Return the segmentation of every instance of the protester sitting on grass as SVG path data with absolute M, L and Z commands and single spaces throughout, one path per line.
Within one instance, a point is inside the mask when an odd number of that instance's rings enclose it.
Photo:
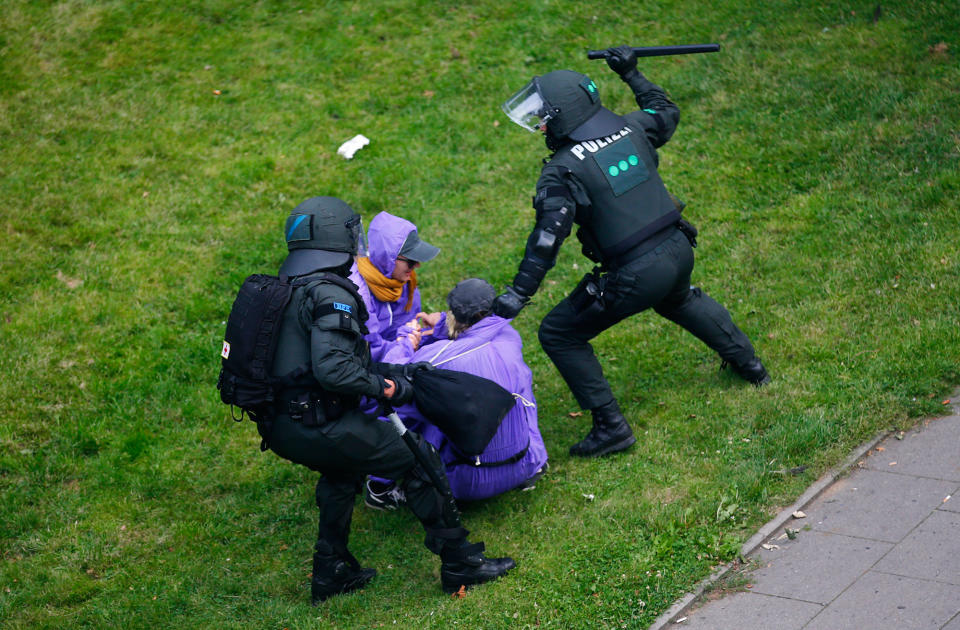
M 536 403 L 532 389 L 532 372 L 523 360 L 521 339 L 508 320 L 492 314 L 492 305 L 496 295 L 494 288 L 484 280 L 471 278 L 456 285 L 446 298 L 450 311 L 445 316 L 446 331 L 438 331 L 413 355 L 411 362 L 426 361 L 439 368 L 462 371 L 492 380 L 513 394 L 517 401 L 502 421 L 496 433 L 479 457 L 467 459 L 437 427 L 427 421 L 411 403 L 396 410 L 409 428 L 419 433 L 436 448 L 444 462 L 451 489 L 456 499 L 469 501 L 488 498 L 515 488 L 531 488 L 547 466 L 547 452 L 538 428 Z M 392 485 L 369 479 L 365 499 L 368 506 L 389 510 L 402 500 L 399 489 Z M 423 317 L 427 325 L 441 324 L 439 314 Z
M 350 275 L 350 280 L 356 284 L 370 316 L 365 323 L 369 331 L 365 337 L 369 343 L 373 360 L 392 363 L 407 363 L 421 342 L 421 334 L 414 321 L 420 313 L 421 300 L 417 282 L 416 268 L 437 256 L 439 249 L 419 238 L 416 225 L 404 219 L 381 211 L 371 222 L 368 230 L 369 256 L 358 257 Z

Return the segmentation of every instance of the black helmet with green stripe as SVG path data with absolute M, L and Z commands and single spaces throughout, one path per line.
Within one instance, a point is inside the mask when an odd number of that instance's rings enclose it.
M 568 70 L 557 70 L 535 78 L 503 104 L 502 108 L 510 118 L 522 126 L 533 131 L 545 125 L 552 135 L 577 141 L 592 139 L 612 134 L 622 129 L 627 124 L 623 118 L 602 106 L 598 86 L 586 75 Z

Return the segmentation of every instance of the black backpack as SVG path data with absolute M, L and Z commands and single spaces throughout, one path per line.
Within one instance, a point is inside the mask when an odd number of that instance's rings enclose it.
M 261 274 L 255 274 L 246 278 L 239 290 L 228 318 L 221 355 L 222 365 L 217 385 L 222 402 L 231 406 L 233 420 L 242 421 L 245 412 L 255 422 L 271 414 L 277 390 L 286 379 L 271 377 L 272 363 L 279 337 L 277 333 L 284 311 L 290 300 L 295 284 L 289 282 L 288 278 Z M 238 418 L 233 412 L 233 406 L 241 410 Z
M 217 385 L 222 402 L 231 406 L 233 420 L 242 421 L 244 414 L 256 422 L 267 420 L 273 415 L 277 394 L 282 387 L 316 385 L 311 376 L 309 364 L 299 366 L 288 374 L 278 377 L 271 376 L 273 360 L 279 338 L 278 332 L 283 314 L 296 287 L 325 283 L 335 284 L 351 293 L 357 303 L 361 334 L 368 333 L 364 324 L 368 315 L 356 286 L 348 279 L 333 273 L 323 272 L 290 282 L 288 277 L 256 274 L 247 277 L 241 286 L 228 317 L 221 355 L 222 365 Z M 330 312 L 340 312 L 335 304 L 323 307 Z M 239 417 L 233 411 L 234 406 L 241 410 Z

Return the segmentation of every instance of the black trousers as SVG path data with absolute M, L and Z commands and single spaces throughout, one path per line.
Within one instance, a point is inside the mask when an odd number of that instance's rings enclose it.
M 320 511 L 318 540 L 326 540 L 336 550 L 346 550 L 355 499 L 366 476 L 373 475 L 403 482 L 407 497 L 407 504 L 423 524 L 427 533 L 427 546 L 436 553 L 451 536 L 445 540 L 431 538 L 435 534 L 460 528 L 459 514 L 443 494 L 450 489 L 436 487 L 391 424 L 353 409 L 337 420 L 317 427 L 306 426 L 283 415 L 275 417 L 268 441 L 270 449 L 282 457 L 321 473 L 316 489 L 317 504 Z M 440 458 L 430 445 L 417 436 L 421 449 L 443 483 L 446 478 Z
M 621 320 L 651 308 L 659 314 L 688 330 L 728 362 L 742 364 L 754 357 L 754 349 L 746 335 L 734 324 L 728 311 L 699 288 L 689 286 L 694 263 L 693 251 L 687 238 L 677 229 L 658 245 L 627 264 L 602 276 L 599 284 L 604 293 L 601 305 L 584 295 L 584 281 L 567 297 L 554 307 L 541 323 L 539 337 L 542 346 L 557 368 L 583 409 L 592 409 L 613 401 L 614 396 L 589 341 Z

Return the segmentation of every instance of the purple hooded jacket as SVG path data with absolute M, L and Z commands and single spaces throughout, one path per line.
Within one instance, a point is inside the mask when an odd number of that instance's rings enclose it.
M 441 431 L 426 420 L 413 405 L 406 405 L 396 410 L 410 429 L 419 433 L 438 450 L 445 465 L 451 488 L 456 499 L 475 500 L 491 497 L 517 487 L 537 473 L 547 461 L 547 453 L 538 427 L 536 403 L 532 389 L 532 373 L 523 360 L 521 338 L 506 319 L 491 315 L 470 327 L 455 340 L 439 339 L 422 346 L 412 357 L 412 361 L 427 361 L 440 368 L 463 371 L 490 379 L 514 394 L 518 401 L 504 418 L 497 432 L 479 458 L 482 463 L 502 462 L 526 450 L 525 454 L 518 461 L 498 466 L 477 466 L 467 462 Z
M 349 277 L 357 286 L 370 316 L 366 323 L 369 331 L 365 338 L 369 341 L 371 356 L 374 361 L 390 363 L 407 363 L 414 354 L 413 346 L 406 336 L 411 330 L 409 325 L 421 308 L 420 289 L 414 290 L 411 310 L 405 310 L 410 288 L 409 282 L 404 285 L 400 299 L 395 302 L 384 302 L 377 299 L 372 293 L 358 269 L 355 263 Z M 370 261 L 385 277 L 390 277 L 396 264 L 396 260 L 409 233 L 418 229 L 413 223 L 385 212 L 380 212 L 371 221 L 367 234 Z

